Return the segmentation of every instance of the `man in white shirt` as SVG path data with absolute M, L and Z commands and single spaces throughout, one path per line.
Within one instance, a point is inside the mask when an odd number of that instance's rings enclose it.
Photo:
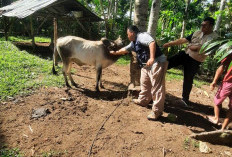
M 205 18 L 201 25 L 201 30 L 195 32 L 189 36 L 185 38 L 178 39 L 164 44 L 163 47 L 165 48 L 176 45 L 180 45 L 185 43 L 189 43 L 185 51 L 181 51 L 177 54 L 168 59 L 169 62 L 168 69 L 182 65 L 184 68 L 184 77 L 183 86 L 182 97 L 182 101 L 187 107 L 189 104 L 189 97 L 192 87 L 194 77 L 198 70 L 201 63 L 205 60 L 207 56 L 204 54 L 199 54 L 201 47 L 205 42 L 209 41 L 218 37 L 217 33 L 213 32 L 213 27 L 215 23 L 214 19 L 210 17 L 206 17 L 208 18 Z

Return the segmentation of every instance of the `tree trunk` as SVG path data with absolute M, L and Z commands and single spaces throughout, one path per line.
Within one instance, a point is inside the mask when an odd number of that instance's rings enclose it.
M 216 131 L 204 132 L 190 135 L 190 137 L 198 140 L 209 142 L 213 144 L 217 144 L 224 145 L 232 146 L 232 131 L 230 130 L 220 131 L 222 130 L 218 130 Z
M 158 24 L 159 14 L 161 1 L 159 0 L 153 0 L 152 3 L 150 15 L 149 20 L 148 29 L 148 33 L 150 33 L 155 39 L 157 26 Z
M 188 10 L 190 2 L 190 0 L 187 0 L 186 3 L 186 5 L 184 15 L 182 26 L 181 37 L 182 39 L 184 37 L 186 25 L 186 21 L 188 18 Z
M 225 6 L 226 0 L 221 0 L 219 11 L 220 11 L 220 14 L 217 18 L 216 24 L 214 30 L 214 31 L 218 32 L 219 30 L 222 18 L 222 14 L 221 16 L 222 13 L 221 13 L 225 8 Z
M 134 25 L 136 25 L 140 30 L 142 32 L 146 31 L 146 27 L 148 12 L 148 0 L 135 0 L 134 18 Z M 130 66 L 130 83 L 129 87 L 132 88 L 140 85 L 140 68 L 138 66 L 136 55 L 135 53 L 132 53 L 131 61 Z
M 147 30 L 146 28 L 147 26 L 146 27 L 148 12 L 148 1 L 150 0 L 135 0 L 135 4 L 134 19 L 134 25 L 135 25 L 139 28 L 141 32 L 143 32 Z
M 130 16 L 129 17 L 128 26 L 131 25 L 132 17 L 132 7 L 133 9 L 132 5 L 133 6 L 132 2 L 133 4 L 134 0 L 130 0 L 130 15 L 129 13 Z

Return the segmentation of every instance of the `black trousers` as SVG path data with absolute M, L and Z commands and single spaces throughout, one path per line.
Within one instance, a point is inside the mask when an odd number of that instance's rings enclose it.
M 189 96 L 192 89 L 192 86 L 194 77 L 198 70 L 201 63 L 201 62 L 196 61 L 183 51 L 180 51 L 179 53 L 175 55 L 168 59 L 169 62 L 168 69 L 170 69 L 177 66 L 182 65 L 184 68 L 184 78 L 183 85 L 182 98 L 186 100 L 189 100 Z

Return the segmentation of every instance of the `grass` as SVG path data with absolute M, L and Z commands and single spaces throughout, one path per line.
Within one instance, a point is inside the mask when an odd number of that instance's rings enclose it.
M 166 76 L 166 80 L 183 80 L 183 74 L 182 70 L 176 69 L 169 69 L 167 72 Z M 199 88 L 203 85 L 208 85 L 209 83 L 205 81 L 198 79 L 194 79 L 193 84 L 197 87 Z
M 17 148 L 9 149 L 5 148 L 1 148 L 3 149 L 0 149 L 0 156 L 3 157 L 23 157 L 23 154 L 21 154 L 19 149 Z
M 62 75 L 56 76 L 52 75 L 51 68 L 52 70 L 52 61 L 48 60 L 42 59 L 36 56 L 34 56 L 25 51 L 20 51 L 12 44 L 10 42 L 2 41 L 0 44 L 0 83 L 1 81 L 0 88 L 0 99 L 3 100 L 8 97 L 12 97 L 16 95 L 26 94 L 30 93 L 33 89 L 38 88 L 42 86 L 55 86 L 62 87 L 64 82 Z
M 64 85 L 63 75 L 56 76 L 52 75 L 51 71 L 52 67 L 52 61 L 40 58 L 36 56 L 32 55 L 25 51 L 21 51 L 16 48 L 11 42 L 0 41 L 0 82 L 1 80 L 0 89 L 0 100 L 4 100 L 9 97 L 13 97 L 17 95 L 23 95 L 31 93 L 33 90 L 42 86 L 56 86 L 60 87 Z M 171 69 L 167 71 L 166 80 L 183 80 L 183 75 L 181 70 L 175 69 Z M 124 55 L 115 63 L 121 65 L 126 65 L 130 63 L 130 55 Z M 201 87 L 203 84 L 207 84 L 209 83 L 199 80 L 194 79 L 194 83 L 197 87 Z M 21 37 L 10 37 L 11 40 L 23 41 L 28 39 Z M 45 41 L 49 38 L 36 38 L 41 41 Z
M 9 36 L 8 39 L 8 41 L 21 42 L 30 42 L 33 40 L 29 37 L 17 36 Z M 51 38 L 45 37 L 37 37 L 39 36 L 35 37 L 35 42 L 51 42 Z M 1 41 L 5 41 L 5 37 L 1 37 L 0 40 Z
M 125 56 L 120 57 L 116 63 L 117 64 L 122 65 L 126 65 L 130 63 L 130 56 L 128 55 L 123 55 Z

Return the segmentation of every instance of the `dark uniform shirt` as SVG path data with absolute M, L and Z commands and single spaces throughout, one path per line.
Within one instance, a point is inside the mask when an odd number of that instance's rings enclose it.
M 137 55 L 138 62 L 140 67 L 144 67 L 145 62 L 146 64 L 150 57 L 150 53 L 149 44 L 155 40 L 151 37 L 151 35 L 146 32 L 143 33 L 138 33 L 135 41 L 133 41 L 128 45 L 125 47 L 124 48 L 128 51 L 135 51 Z M 156 46 L 155 59 L 163 54 L 160 49 L 156 42 Z

